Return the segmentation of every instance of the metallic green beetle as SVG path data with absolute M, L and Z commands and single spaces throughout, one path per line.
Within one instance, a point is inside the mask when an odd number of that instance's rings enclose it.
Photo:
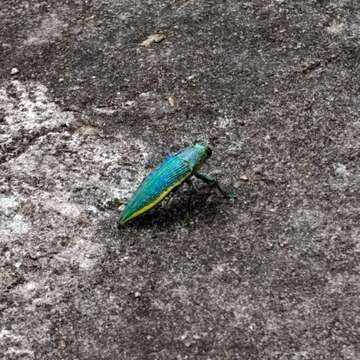
M 197 144 L 185 148 L 176 153 L 165 158 L 162 163 L 158 166 L 143 180 L 122 211 L 119 216 L 118 221 L 121 226 L 130 220 L 146 212 L 162 201 L 169 193 L 175 190 L 185 182 L 188 182 L 192 190 L 192 184 L 189 178 L 193 175 L 202 180 L 211 186 L 216 186 L 225 198 L 236 198 L 235 194 L 226 192 L 221 188 L 216 179 L 210 177 L 210 176 L 198 173 L 197 171 L 210 156 L 212 152 L 210 148 L 201 144 Z M 189 197 L 189 205 L 190 203 L 191 197 Z

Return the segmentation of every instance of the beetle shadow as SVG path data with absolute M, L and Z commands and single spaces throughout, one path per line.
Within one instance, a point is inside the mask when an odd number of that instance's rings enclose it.
M 192 226 L 189 222 L 189 214 L 188 203 L 190 194 L 189 191 L 177 191 L 169 202 L 164 201 L 153 209 L 143 215 L 136 218 L 128 222 L 125 226 L 131 229 L 144 228 L 151 228 L 156 226 L 158 230 L 165 230 L 179 223 L 185 226 Z M 190 218 L 191 222 L 202 223 L 212 223 L 216 217 L 222 203 L 227 201 L 215 190 L 205 185 L 203 186 L 199 187 L 193 192 L 191 200 Z

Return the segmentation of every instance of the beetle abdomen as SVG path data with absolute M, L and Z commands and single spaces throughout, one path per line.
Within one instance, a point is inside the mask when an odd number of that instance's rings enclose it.
M 188 162 L 180 158 L 176 154 L 168 157 L 145 178 L 131 198 L 120 215 L 119 221 L 122 224 L 154 207 L 157 204 L 169 193 L 184 182 L 191 174 L 193 169 Z

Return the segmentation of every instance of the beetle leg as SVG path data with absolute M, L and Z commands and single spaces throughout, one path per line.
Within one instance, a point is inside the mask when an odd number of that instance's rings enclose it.
M 195 172 L 194 175 L 195 176 L 206 183 L 207 184 L 212 187 L 214 186 L 217 187 L 217 188 L 225 198 L 229 199 L 233 199 L 237 198 L 236 194 L 232 192 L 227 192 L 222 189 L 218 181 L 214 178 L 208 175 Z

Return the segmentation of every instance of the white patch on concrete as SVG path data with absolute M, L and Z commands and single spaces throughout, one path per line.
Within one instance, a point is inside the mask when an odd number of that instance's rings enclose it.
M 116 151 L 116 156 L 108 160 L 112 165 L 121 164 L 121 155 L 126 154 L 130 146 L 137 149 L 136 153 L 133 152 L 135 158 L 129 160 L 132 165 L 120 166 L 120 174 L 121 178 L 120 183 L 115 186 L 112 186 L 109 190 L 112 196 L 116 196 L 122 200 L 128 199 L 135 190 L 142 180 L 148 173 L 150 169 L 146 169 L 145 165 L 148 161 L 149 157 L 149 153 L 146 145 L 142 141 L 138 140 L 132 140 L 132 144 L 129 144 L 125 138 L 122 143 L 118 144 L 121 145 L 114 148 Z
M 344 32 L 345 28 L 345 24 L 336 22 L 334 21 L 331 25 L 326 28 L 327 31 L 332 34 L 340 34 Z
M 3 215 L 8 216 L 17 208 L 18 204 L 17 198 L 14 196 L 8 196 L 0 195 L 0 216 Z
M 145 166 L 148 160 L 149 154 L 146 146 L 142 141 L 129 138 L 119 133 L 112 136 L 104 137 L 96 130 L 87 127 L 71 134 L 66 132 L 59 134 L 51 133 L 38 139 L 21 155 L 11 160 L 7 164 L 11 172 L 17 176 L 27 180 L 31 184 L 35 182 L 50 183 L 47 187 L 47 193 L 42 193 L 40 199 L 38 190 L 36 196 L 32 196 L 32 200 L 36 203 L 40 201 L 47 208 L 60 213 L 65 217 L 79 218 L 88 206 L 103 203 L 115 196 L 126 201 L 149 171 Z M 84 195 L 86 189 L 92 189 L 92 196 L 87 204 L 74 202 L 70 199 L 79 188 Z M 101 198 L 94 198 L 94 192 L 101 194 Z M 93 208 L 90 213 L 96 214 Z
M 1 217 L 0 218 L 1 223 L 0 228 L 0 237 L 2 241 L 6 238 L 12 238 L 12 236 L 19 235 L 23 235 L 29 232 L 31 228 L 31 225 L 27 222 L 25 221 L 23 216 L 19 214 L 15 214 L 14 216 L 9 218 Z
M 11 331 L 4 328 L 0 330 L 0 340 L 4 339 L 5 338 L 9 338 L 17 340 L 20 338 L 19 336 L 15 334 Z
M 10 347 L 9 348 L 5 353 L 5 355 L 9 355 L 10 357 L 15 356 L 20 358 L 24 358 L 24 356 L 28 356 L 29 357 L 34 358 L 34 353 L 32 350 L 24 348 L 18 349 L 20 348 Z
M 4 328 L 0 330 L 0 348 L 7 349 L 4 354 L 6 359 L 8 355 L 10 358 L 24 358 L 26 355 L 28 360 L 30 358 L 33 359 L 34 357 L 34 352 L 32 351 L 27 339 L 23 336 L 18 335 L 13 331 Z
M 67 25 L 66 23 L 59 19 L 57 14 L 53 13 L 52 14 L 48 14 L 44 16 L 38 29 L 32 29 L 28 37 L 25 41 L 24 45 L 40 45 L 54 41 L 62 36 L 63 29 L 66 29 Z
M 56 198 L 55 199 L 52 195 L 50 199 L 45 201 L 44 205 L 48 209 L 59 213 L 65 217 L 74 218 L 79 218 L 83 210 L 83 207 L 75 203 L 64 201 L 64 199 Z
M 339 163 L 338 163 L 334 165 L 335 170 L 335 174 L 344 178 L 348 177 L 350 174 L 346 167 L 346 165 Z
M 360 33 L 360 16 L 358 15 L 347 19 L 344 23 L 341 23 L 334 20 L 331 25 L 326 28 L 327 32 L 334 35 L 340 35 L 347 39 L 358 39 L 359 41 Z M 345 5 L 347 1 L 342 1 L 338 0 L 336 5 L 335 5 L 338 9 L 340 5 Z
M 4 120 L 0 125 L 0 143 L 5 143 L 16 137 L 21 137 L 24 131 L 29 134 L 36 132 L 42 129 L 52 130 L 64 124 L 69 125 L 75 121 L 73 114 L 70 112 L 62 112 L 58 106 L 47 97 L 47 88 L 41 84 L 32 82 L 23 83 L 17 80 L 14 80 L 4 85 L 0 90 L 0 109 L 5 115 Z M 15 94 L 10 94 L 8 89 L 11 87 Z
M 173 306 L 169 303 L 166 303 L 157 298 L 152 300 L 152 307 L 163 312 L 163 313 L 167 312 L 171 312 L 173 310 Z
M 212 272 L 213 275 L 222 275 L 220 274 L 224 273 L 225 269 L 227 269 L 227 267 L 228 267 L 226 263 L 222 263 L 218 264 L 215 264 L 217 265 L 213 267 Z
M 251 310 L 252 306 L 247 303 L 245 304 L 240 304 L 235 302 L 231 304 L 227 307 L 228 312 L 231 308 L 231 311 L 233 314 L 235 318 L 235 323 L 240 324 L 244 322 L 249 322 L 252 318 Z
M 293 360 L 303 360 L 308 358 L 309 352 L 305 350 L 299 350 L 301 351 L 297 351 L 292 354 L 290 359 Z
M 33 281 L 30 281 L 18 287 L 17 292 L 19 294 L 26 300 L 31 299 L 35 293 L 38 288 L 39 288 L 39 284 L 37 282 Z
M 75 263 L 79 265 L 80 269 L 85 271 L 90 270 L 95 267 L 100 260 L 104 254 L 104 249 L 102 245 L 94 243 L 90 241 L 82 239 L 78 239 L 73 246 L 68 248 L 56 256 L 57 260 L 67 261 L 71 263 Z
M 222 129 L 226 129 L 234 123 L 234 119 L 225 114 L 224 115 L 217 118 L 216 123 L 217 127 Z
M 37 139 L 24 153 L 9 161 L 9 166 L 12 172 L 18 176 L 27 176 L 30 180 L 32 177 L 48 179 L 56 183 L 57 189 L 50 189 L 71 192 L 72 188 L 71 184 L 77 187 L 93 187 L 106 189 L 109 198 L 115 194 L 122 199 L 128 198 L 135 188 L 146 174 L 145 166 L 148 156 L 148 152 L 144 143 L 138 140 L 130 139 L 119 133 L 107 138 L 101 137 L 100 130 L 86 126 L 71 134 L 64 131 L 60 134 L 50 132 L 64 124 L 68 125 L 75 122 L 75 118 L 71 112 L 62 112 L 60 108 L 47 97 L 47 88 L 40 84 L 30 82 L 24 83 L 16 80 L 5 84 L 0 89 L 0 109 L 5 115 L 5 121 L 0 124 L 0 142 L 5 144 L 20 141 L 22 134 L 28 135 L 45 129 L 46 135 L 37 137 Z M 115 167 L 119 168 L 120 183 L 114 181 L 114 171 L 107 177 L 100 177 L 99 172 L 105 173 Z M 68 215 L 71 205 L 58 206 L 63 214 Z M 63 154 L 55 149 L 62 146 L 68 147 L 68 152 Z M 127 165 L 122 165 L 125 160 Z M 79 214 L 78 208 L 75 214 Z

